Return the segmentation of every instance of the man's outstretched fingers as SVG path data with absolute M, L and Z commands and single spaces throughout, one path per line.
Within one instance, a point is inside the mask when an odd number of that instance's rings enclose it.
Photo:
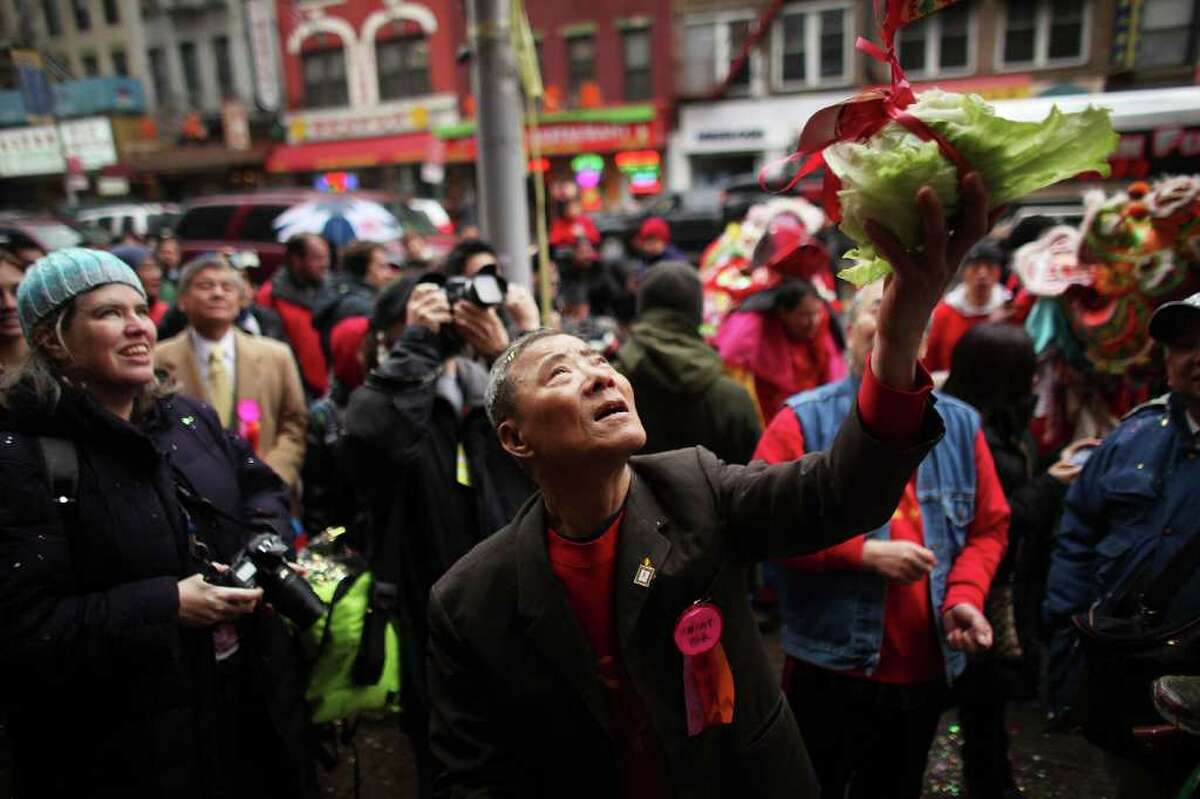
M 896 273 L 905 273 L 909 265 L 910 258 L 905 247 L 889 229 L 874 220 L 867 219 L 864 227 L 876 250 L 893 268 Z
M 986 190 L 979 174 L 971 171 L 962 181 L 960 194 L 962 202 L 961 222 L 955 233 L 948 257 L 950 261 L 949 266 L 956 270 L 971 247 L 988 232 L 991 226 L 989 216 Z
M 934 190 L 927 185 L 917 191 L 916 201 L 921 213 L 923 222 L 924 244 L 924 252 L 928 257 L 939 258 L 945 253 L 946 249 L 948 234 L 944 210 L 941 203 Z

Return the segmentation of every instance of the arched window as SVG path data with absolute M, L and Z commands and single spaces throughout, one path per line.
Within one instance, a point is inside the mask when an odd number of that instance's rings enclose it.
M 349 88 L 346 70 L 346 59 L 342 40 L 338 36 L 328 33 L 319 33 L 305 39 L 301 49 L 301 58 L 305 105 L 310 108 L 344 107 L 349 105 Z
M 393 100 L 428 94 L 430 90 L 428 40 L 420 25 L 410 20 L 395 20 L 381 27 L 376 37 L 376 57 L 380 100 Z

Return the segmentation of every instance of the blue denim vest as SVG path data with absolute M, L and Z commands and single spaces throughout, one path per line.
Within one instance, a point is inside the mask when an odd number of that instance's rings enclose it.
M 782 647 L 788 655 L 822 667 L 841 670 L 860 669 L 870 673 L 877 667 L 882 643 L 886 580 L 873 572 L 854 570 L 813 573 L 782 569 L 779 582 L 783 625 Z M 945 424 L 946 434 L 921 464 L 917 473 L 917 497 L 922 516 L 925 546 L 933 551 L 938 561 L 929 578 L 935 626 L 942 646 L 946 675 L 952 680 L 962 673 L 967 661 L 962 653 L 946 647 L 940 613 L 950 569 L 965 545 L 968 526 L 974 517 L 976 488 L 975 439 L 981 423 L 978 413 L 965 403 L 939 393 L 935 407 Z M 859 379 L 851 377 L 792 397 L 787 401 L 801 424 L 806 451 L 813 452 L 829 448 L 839 428 L 856 403 Z M 890 535 L 890 523 L 868 533 L 868 538 L 886 540 Z

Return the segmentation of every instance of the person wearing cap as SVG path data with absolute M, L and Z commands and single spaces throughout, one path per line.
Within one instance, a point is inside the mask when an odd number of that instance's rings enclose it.
M 761 432 L 756 405 L 745 388 L 724 374 L 721 359 L 703 339 L 700 330 L 703 302 L 701 285 L 695 268 L 688 263 L 666 262 L 658 264 L 642 283 L 638 295 L 638 318 L 614 360 L 614 366 L 627 376 L 637 396 L 639 413 L 648 437 L 642 453 L 649 454 L 694 446 L 704 446 L 728 463 L 748 463 Z
M 146 293 L 151 319 L 158 326 L 169 309 L 169 305 L 159 296 L 162 287 L 163 271 L 149 249 L 137 244 L 122 244 L 111 248 L 110 252 L 122 260 L 136 272 Z
M 198 258 L 184 266 L 179 285 L 178 305 L 189 320 L 186 330 L 158 344 L 154 353 L 155 367 L 173 380 L 182 394 L 210 404 L 224 428 L 246 439 L 265 462 L 291 487 L 297 487 L 304 455 L 307 411 L 296 363 L 286 345 L 266 338 L 249 336 L 234 325 L 241 310 L 241 277 L 223 255 Z
M 371 522 L 366 546 L 375 583 L 392 601 L 389 607 L 399 618 L 402 641 L 402 697 L 406 727 L 415 749 L 420 797 L 430 796 L 433 772 L 428 736 L 429 693 L 426 678 L 427 606 L 431 585 L 470 548 L 507 522 L 533 491 L 528 478 L 501 448 L 487 420 L 483 398 L 488 372 L 478 359 L 462 356 L 463 343 L 491 362 L 509 341 L 494 309 L 481 309 L 462 299 L 451 308 L 437 274 L 419 278 L 407 277 L 388 287 L 379 298 L 372 324 L 376 342 L 387 354 L 351 397 L 346 416 L 345 462 Z
M 151 356 L 156 337 L 141 283 L 131 268 L 108 252 L 71 248 L 56 251 L 36 261 L 18 291 L 18 317 L 31 352 L 20 370 L 6 376 L 0 394 L 0 564 L 0 658 L 15 768 L 16 795 L 24 797 L 100 796 L 186 797 L 317 796 L 315 776 L 303 744 L 306 718 L 302 683 L 286 628 L 277 616 L 261 608 L 262 590 L 219 587 L 204 578 L 244 549 L 250 522 L 288 536 L 288 496 L 282 482 L 241 442 L 226 435 L 210 407 L 167 391 L 156 379 Z M 207 502 L 186 507 L 180 487 Z
M 642 222 L 632 242 L 635 256 L 639 261 L 643 272 L 659 262 L 688 262 L 685 254 L 671 243 L 671 235 L 668 223 L 661 217 L 649 217 Z
M 27 347 L 21 327 L 17 303 L 17 294 L 26 270 L 21 261 L 6 250 L 0 250 L 0 376 L 12 369 L 17 368 L 26 355 Z
M 950 369 L 954 347 L 966 332 L 975 326 L 991 321 L 1004 321 L 1006 308 L 1012 297 L 1012 292 L 999 283 L 1009 256 L 1000 245 L 990 240 L 985 240 L 977 245 L 967 257 L 960 272 L 961 283 L 949 292 L 934 312 L 928 336 L 924 364 L 932 373 L 945 372 Z
M 1077 637 L 1070 618 L 1089 609 L 1098 598 L 1123 592 L 1138 573 L 1157 574 L 1200 533 L 1200 391 L 1200 296 L 1198 292 L 1183 300 L 1161 304 L 1149 321 L 1149 333 L 1162 347 L 1169 393 L 1133 409 L 1091 454 L 1067 494 L 1064 515 L 1051 557 L 1043 616 L 1052 635 L 1051 658 L 1080 665 L 1071 654 Z M 1163 624 L 1200 617 L 1200 571 L 1177 592 L 1163 611 Z M 1078 669 L 1063 669 L 1052 689 L 1062 708 L 1079 680 Z M 1160 782 L 1131 795 L 1170 796 L 1177 791 Z

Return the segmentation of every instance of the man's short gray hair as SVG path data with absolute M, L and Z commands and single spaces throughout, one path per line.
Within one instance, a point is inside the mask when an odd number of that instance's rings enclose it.
M 515 411 L 515 386 L 512 378 L 511 367 L 530 345 L 548 337 L 560 335 L 569 335 L 556 330 L 541 328 L 523 335 L 510 345 L 496 360 L 491 367 L 484 397 L 486 413 L 493 428 L 498 428 L 499 424 L 513 416 Z
M 237 271 L 227 257 L 218 253 L 214 253 L 200 256 L 189 261 L 182 267 L 178 287 L 178 294 L 184 294 L 189 290 L 192 282 L 199 273 L 207 269 L 231 270 L 237 273 Z
M 862 313 L 876 305 L 882 300 L 883 290 L 883 281 L 878 281 L 862 287 L 852 297 L 844 319 L 844 326 L 847 331 L 853 327 Z

